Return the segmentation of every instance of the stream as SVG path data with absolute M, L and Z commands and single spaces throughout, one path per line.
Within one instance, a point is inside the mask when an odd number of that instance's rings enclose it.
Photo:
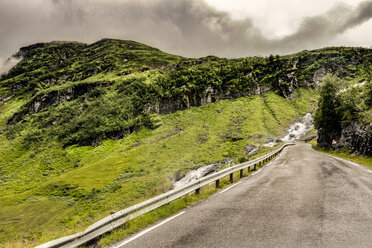
M 272 147 L 279 143 L 284 142 L 292 142 L 301 138 L 307 134 L 310 130 L 314 129 L 313 120 L 311 113 L 308 113 L 299 120 L 301 121 L 296 122 L 289 127 L 285 136 L 278 140 L 268 139 L 262 146 L 268 147 Z M 202 177 L 214 172 L 218 171 L 221 164 L 217 162 L 216 164 L 212 164 L 201 167 L 195 170 L 190 171 L 183 177 L 179 180 L 174 183 L 174 188 L 178 188 L 195 181 Z M 252 153 L 258 149 L 258 147 L 250 152 Z

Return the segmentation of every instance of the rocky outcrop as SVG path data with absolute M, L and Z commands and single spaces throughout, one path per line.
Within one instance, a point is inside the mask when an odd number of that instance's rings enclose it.
M 367 156 L 372 156 L 372 128 L 370 125 L 362 127 L 358 122 L 354 122 L 349 125 L 343 128 L 341 132 L 341 136 L 335 148 L 339 148 L 348 147 L 351 151 L 353 153 L 359 154 Z
M 63 102 L 70 101 L 78 98 L 78 97 L 83 95 L 98 87 L 109 86 L 111 84 L 107 83 L 98 82 L 96 83 L 78 84 L 64 89 L 60 89 L 51 91 L 47 93 L 37 95 L 28 103 L 24 107 L 21 111 L 14 114 L 13 117 L 8 120 L 8 124 L 14 124 L 22 120 L 25 115 L 37 113 L 46 108 L 57 105 Z
M 317 84 L 315 85 L 320 85 L 322 83 L 322 79 L 327 75 L 327 70 L 323 67 L 320 68 L 316 71 L 315 72 L 312 79 L 313 83 Z
M 340 132 L 328 133 L 323 133 L 322 129 L 318 130 L 318 147 L 324 147 L 328 149 L 335 149 L 348 148 L 352 153 L 360 155 L 368 156 L 372 156 L 372 128 L 370 125 L 364 126 L 357 122 L 352 122 L 352 123 L 342 128 Z
M 268 92 L 273 89 L 268 87 L 265 88 L 259 87 L 255 90 L 246 91 L 232 92 L 227 85 L 225 88 L 221 88 L 211 85 L 207 85 L 204 89 L 199 92 L 191 92 L 186 95 L 181 94 L 170 97 L 158 97 L 152 105 L 148 106 L 148 111 L 152 113 L 163 114 L 168 114 L 173 113 L 177 111 L 187 109 L 191 107 L 195 107 L 202 106 L 215 102 L 222 100 L 235 99 L 240 97 L 244 97 L 254 95 L 258 92 L 258 94 L 262 94 Z

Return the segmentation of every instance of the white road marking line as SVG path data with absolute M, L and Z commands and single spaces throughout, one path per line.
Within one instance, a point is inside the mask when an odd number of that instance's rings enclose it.
M 272 161 L 264 167 L 265 168 L 266 167 L 270 167 L 272 165 Z
M 122 247 L 132 241 L 147 233 L 160 226 L 164 224 L 181 215 L 185 213 L 187 211 L 183 211 L 173 216 L 158 224 L 152 227 L 141 232 L 129 239 L 124 241 L 124 242 L 118 245 L 113 247 L 114 248 L 118 248 Z
M 252 174 L 252 176 L 257 174 L 263 170 L 261 169 L 256 172 Z
M 360 165 L 356 163 L 352 162 L 348 160 L 347 160 L 337 157 L 327 154 L 316 151 L 314 149 L 312 150 L 320 154 L 327 156 L 336 160 L 348 163 L 358 167 L 360 167 Z
M 238 182 L 234 184 L 219 192 L 220 194 L 225 192 L 233 187 L 234 187 L 242 182 Z
M 360 165 L 356 163 L 343 159 L 336 157 L 331 156 L 331 157 L 336 159 L 337 160 L 351 164 L 355 166 L 359 167 Z
M 355 163 L 347 160 L 332 156 L 333 155 L 330 155 L 318 152 L 317 150 L 316 152 L 327 156 L 336 160 L 342 161 L 353 165 L 359 167 L 360 167 L 360 164 Z M 368 169 L 366 170 L 370 173 L 372 173 L 372 170 Z

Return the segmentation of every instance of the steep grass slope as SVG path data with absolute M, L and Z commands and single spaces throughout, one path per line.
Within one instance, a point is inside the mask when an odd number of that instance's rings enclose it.
M 52 144 L 48 147 L 40 147 L 38 151 L 25 149 L 15 141 L 11 144 L 2 136 L 0 149 L 3 159 L 1 163 L 2 172 L 6 172 L 7 178 L 2 177 L 0 215 L 1 243 L 9 246 L 30 247 L 34 245 L 63 235 L 81 230 L 89 224 L 112 211 L 127 207 L 168 190 L 172 188 L 172 182 L 176 176 L 194 168 L 211 163 L 232 159 L 236 162 L 247 154 L 244 148 L 246 144 L 262 143 L 268 137 L 277 137 L 284 133 L 284 127 L 288 126 L 295 118 L 304 114 L 309 110 L 316 98 L 316 93 L 311 90 L 298 90 L 296 100 L 290 101 L 273 93 L 267 93 L 264 97 L 254 96 L 216 102 L 202 107 L 197 107 L 167 115 L 156 115 L 159 127 L 154 130 L 145 128 L 118 141 L 109 140 L 96 147 L 70 147 L 64 150 Z M 258 135 L 262 138 L 248 138 L 252 134 Z M 267 148 L 261 147 L 259 153 L 267 152 Z

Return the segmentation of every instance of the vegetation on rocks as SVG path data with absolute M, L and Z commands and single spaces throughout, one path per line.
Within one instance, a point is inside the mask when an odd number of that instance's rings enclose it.
M 366 64 L 362 72 L 362 79 L 355 82 L 345 80 L 333 75 L 328 75 L 324 78 L 317 109 L 314 116 L 315 126 L 318 130 L 318 146 L 328 148 L 349 148 L 353 152 L 370 156 L 372 155 L 372 102 L 372 79 L 371 75 L 372 67 Z M 332 141 L 336 141 L 338 144 L 332 144 Z

